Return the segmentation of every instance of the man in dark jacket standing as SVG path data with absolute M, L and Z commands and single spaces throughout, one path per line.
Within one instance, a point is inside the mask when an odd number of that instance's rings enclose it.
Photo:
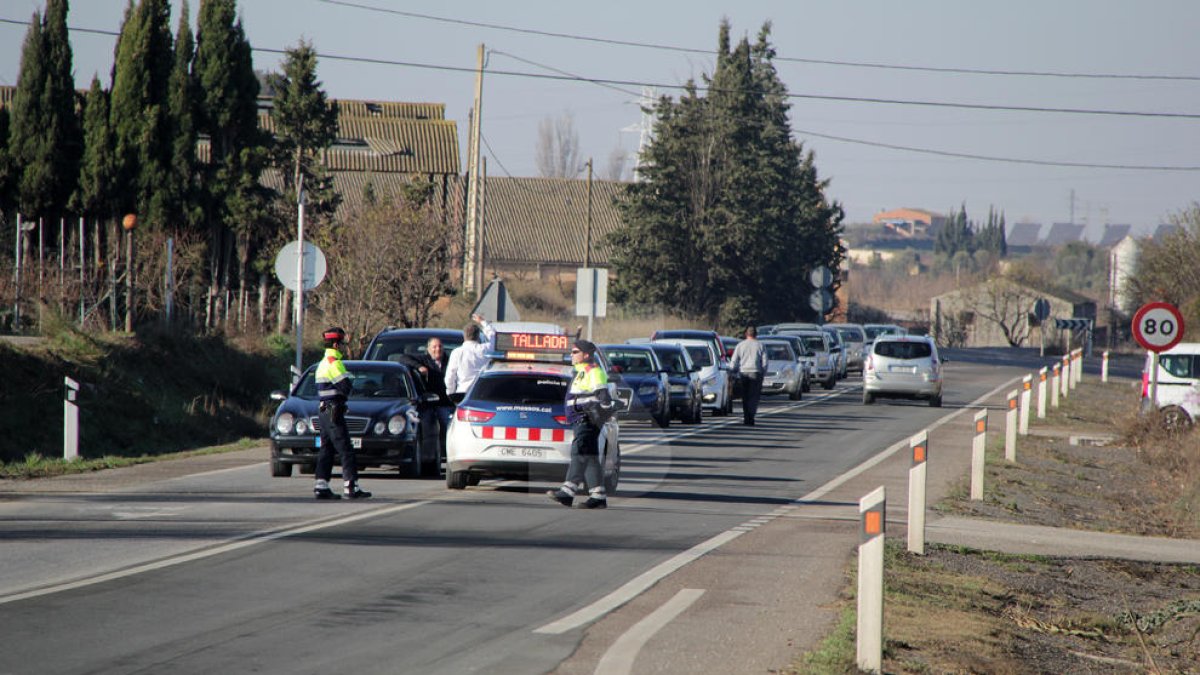
M 412 369 L 419 378 L 426 392 L 438 394 L 437 402 L 423 404 L 420 410 L 422 427 L 428 434 L 436 434 L 438 439 L 439 462 L 445 458 L 447 433 L 454 405 L 448 395 L 445 380 L 445 373 L 449 358 L 440 339 L 432 336 L 426 343 L 426 353 L 417 355 L 401 355 L 400 362 Z

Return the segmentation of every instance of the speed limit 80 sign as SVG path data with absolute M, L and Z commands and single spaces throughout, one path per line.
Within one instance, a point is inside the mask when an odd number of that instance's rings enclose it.
M 1158 352 L 1169 350 L 1181 341 L 1184 331 L 1183 317 L 1175 306 L 1162 302 L 1153 302 L 1142 306 L 1134 315 L 1132 325 L 1133 336 L 1140 345 L 1149 351 Z

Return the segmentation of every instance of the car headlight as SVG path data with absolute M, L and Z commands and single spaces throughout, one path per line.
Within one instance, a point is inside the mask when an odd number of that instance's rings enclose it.
M 652 385 L 644 385 L 638 389 L 638 396 L 648 396 L 652 395 L 656 393 L 656 387 Z
M 294 417 L 291 413 L 282 413 L 277 417 L 275 425 L 277 431 L 281 434 L 292 434 Z
M 387 427 L 386 423 L 382 421 L 376 421 L 373 427 L 373 431 L 375 435 L 382 435 Z
M 387 432 L 393 435 L 398 435 L 404 432 L 406 424 L 405 417 L 401 415 L 394 415 L 387 421 Z
M 295 433 L 300 435 L 305 434 L 309 432 L 309 423 L 303 418 L 296 421 L 295 428 Z

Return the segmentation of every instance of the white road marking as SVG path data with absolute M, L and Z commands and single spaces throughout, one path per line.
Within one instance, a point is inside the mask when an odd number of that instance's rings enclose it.
M 632 672 L 635 660 L 642 647 L 660 630 L 698 600 L 704 593 L 704 589 L 681 589 L 672 599 L 631 627 L 614 642 L 601 658 L 595 671 L 595 675 L 626 675 Z
M 641 574 L 599 600 L 569 615 L 534 630 L 533 633 L 548 634 L 561 634 L 590 623 L 602 617 L 640 594 L 663 578 L 709 552 L 741 536 L 742 532 L 729 530 L 721 533 L 681 553 Z
M 416 502 L 380 508 L 288 528 L 255 532 L 230 542 L 209 548 L 178 555 L 112 572 L 29 590 L 15 592 L 0 597 L 0 605 L 36 597 L 84 587 L 222 554 L 287 537 L 303 534 L 415 508 L 429 504 L 432 500 Z

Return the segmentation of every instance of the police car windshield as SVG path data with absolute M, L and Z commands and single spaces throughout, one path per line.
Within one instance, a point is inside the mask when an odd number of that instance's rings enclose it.
M 504 376 L 480 377 L 476 382 L 470 393 L 471 400 L 510 404 L 562 404 L 565 400 L 570 384 L 569 379 L 545 374 L 523 374 L 519 375 L 505 374 Z

